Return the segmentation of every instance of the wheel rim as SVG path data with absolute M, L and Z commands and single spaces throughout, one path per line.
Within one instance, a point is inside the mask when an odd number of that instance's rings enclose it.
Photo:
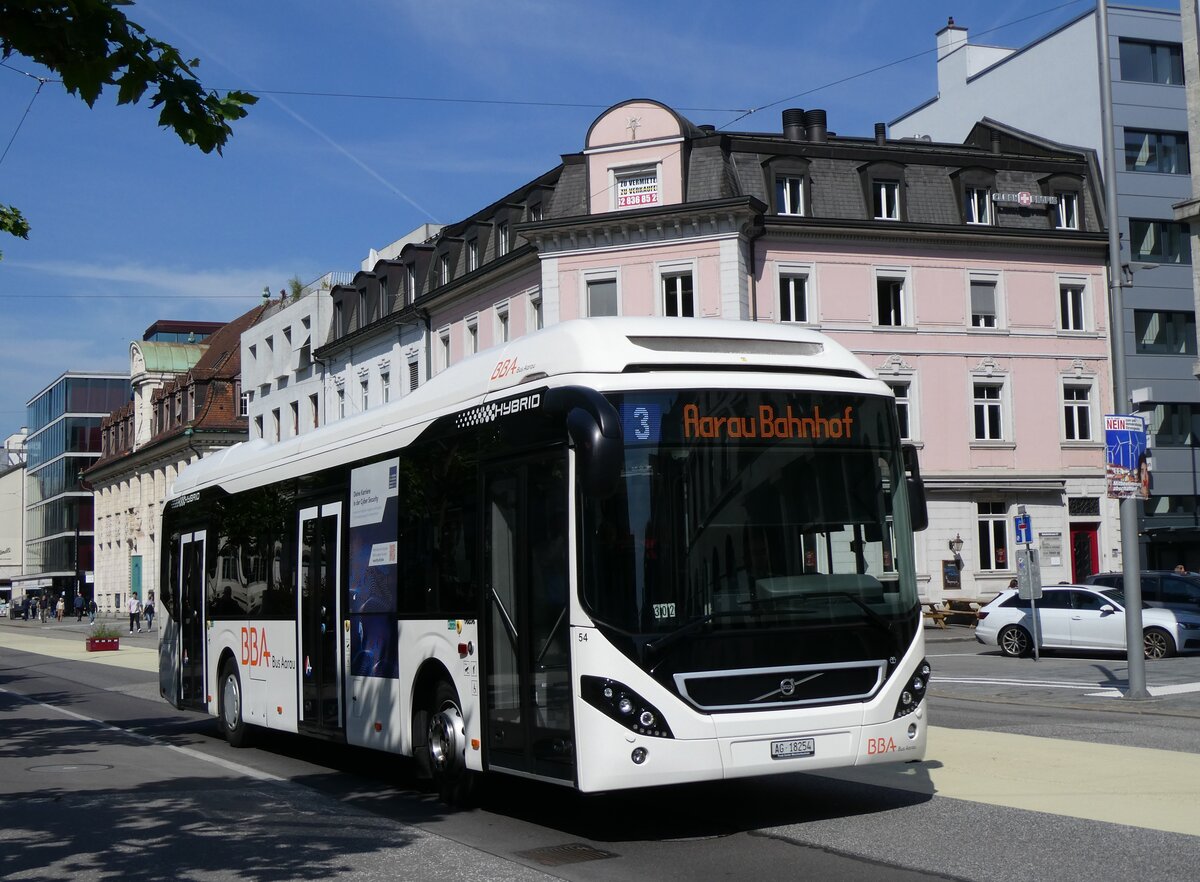
M 1166 657 L 1167 653 L 1167 648 L 1165 635 L 1157 632 L 1147 632 L 1144 636 L 1144 653 L 1147 658 L 1156 659 L 1160 659 Z
M 1028 642 L 1023 632 L 1015 628 L 1007 630 L 1002 636 L 1002 647 L 1011 654 L 1016 655 L 1022 655 L 1027 650 Z
M 453 705 L 448 705 L 431 717 L 429 728 L 429 752 L 434 771 L 440 774 L 453 774 L 461 769 L 465 733 L 462 717 L 457 707 Z
M 237 679 L 234 675 L 230 675 L 225 678 L 222 691 L 223 714 L 226 727 L 230 730 L 236 729 L 240 720 L 240 697 Z

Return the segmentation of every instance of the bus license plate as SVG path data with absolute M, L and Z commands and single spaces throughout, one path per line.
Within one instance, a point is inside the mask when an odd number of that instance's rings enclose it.
M 807 757 L 815 754 L 815 743 L 812 737 L 777 741 L 771 742 L 771 758 L 776 759 L 781 759 L 797 757 Z

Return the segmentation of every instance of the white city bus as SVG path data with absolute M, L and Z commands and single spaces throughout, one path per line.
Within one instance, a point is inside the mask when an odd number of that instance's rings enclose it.
M 900 444 L 893 395 L 857 358 L 820 333 L 782 325 L 710 320 L 610 318 L 565 322 L 461 362 L 402 399 L 281 443 L 246 442 L 192 464 L 180 474 L 164 507 L 160 688 L 166 701 L 213 714 L 230 743 L 242 744 L 253 727 L 283 730 L 410 756 L 449 801 L 462 796 L 475 771 L 504 772 L 564 784 L 589 792 L 923 758 L 926 739 L 925 690 L 928 680 L 913 557 L 913 530 L 925 528 L 925 499 L 913 449 Z

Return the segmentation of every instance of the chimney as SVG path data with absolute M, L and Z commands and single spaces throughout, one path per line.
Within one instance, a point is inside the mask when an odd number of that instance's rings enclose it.
M 878 122 L 874 124 L 875 142 L 877 146 L 884 146 L 886 142 L 886 124 L 882 122 Z
M 812 143 L 825 143 L 827 139 L 827 118 L 826 111 L 822 109 L 816 109 L 805 112 L 804 117 L 808 138 Z
M 783 110 L 782 115 L 784 137 L 788 140 L 797 141 L 806 141 L 805 119 L 806 115 L 803 109 L 792 108 Z
M 950 17 L 946 26 L 936 33 L 937 55 L 937 60 L 940 61 L 949 54 L 967 44 L 968 38 L 968 30 L 955 24 L 953 17 Z

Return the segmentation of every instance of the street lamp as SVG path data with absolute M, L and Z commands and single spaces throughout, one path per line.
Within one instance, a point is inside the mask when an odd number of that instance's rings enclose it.
M 965 568 L 961 557 L 961 553 L 964 543 L 960 534 L 956 533 L 956 537 L 948 542 L 948 547 L 954 557 L 954 561 L 955 565 L 960 572 Z

